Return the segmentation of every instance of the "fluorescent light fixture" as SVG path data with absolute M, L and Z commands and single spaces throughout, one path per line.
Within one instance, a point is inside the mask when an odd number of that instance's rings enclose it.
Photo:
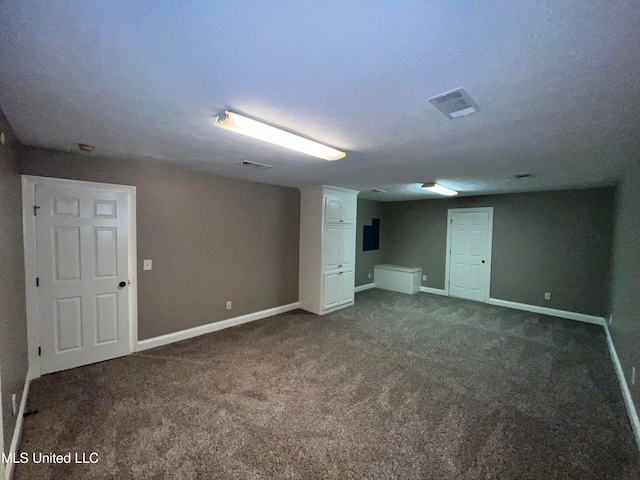
M 422 188 L 426 189 L 438 194 L 448 196 L 453 196 L 458 195 L 458 192 L 447 188 L 440 185 L 436 183 L 430 182 L 432 183 L 423 183 Z
M 346 153 L 303 137 L 263 123 L 258 121 L 230 111 L 225 111 L 224 114 L 217 117 L 215 122 L 215 126 L 225 129 L 261 140 L 310 155 L 331 161 L 338 160 L 345 157 Z

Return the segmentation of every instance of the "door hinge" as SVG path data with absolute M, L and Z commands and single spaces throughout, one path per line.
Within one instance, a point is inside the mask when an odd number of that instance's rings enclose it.
M 41 356 L 41 347 L 38 347 L 38 356 Z
M 33 206 L 34 212 L 34 216 L 37 216 L 37 210 L 41 208 L 40 206 L 35 205 Z
M 36 287 L 39 287 L 39 277 L 37 277 L 36 280 Z

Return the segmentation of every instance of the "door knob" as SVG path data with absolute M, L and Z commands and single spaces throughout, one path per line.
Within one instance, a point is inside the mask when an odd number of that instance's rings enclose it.
M 127 285 L 125 281 L 121 281 L 119 284 L 119 287 L 122 288 L 126 286 Z

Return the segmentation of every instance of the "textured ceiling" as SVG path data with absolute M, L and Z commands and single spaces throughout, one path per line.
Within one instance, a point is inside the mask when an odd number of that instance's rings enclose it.
M 433 197 L 418 186 L 423 182 L 437 181 L 466 195 L 595 186 L 614 183 L 629 163 L 640 159 L 640 4 L 636 1 L 473 1 L 465 0 L 349 2 L 311 2 L 111 1 L 107 2 L 4 0 L 0 17 L 0 104 L 20 140 L 26 144 L 76 152 L 78 142 L 96 145 L 95 155 L 168 161 L 226 176 L 295 187 L 326 184 L 361 190 L 363 197 L 390 200 Z M 214 117 L 227 108 L 343 149 L 348 155 L 340 161 L 328 162 L 212 127 Z M 481 112 L 451 121 L 427 102 L 429 97 L 463 86 L 481 107 Z M 237 165 L 245 159 L 275 165 L 271 170 L 254 170 Z M 530 172 L 535 176 L 517 181 L 512 175 Z M 390 191 L 386 194 L 371 193 L 373 187 Z

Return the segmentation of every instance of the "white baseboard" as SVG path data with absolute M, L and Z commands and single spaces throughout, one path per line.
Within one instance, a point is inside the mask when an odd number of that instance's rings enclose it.
M 498 299 L 490 298 L 487 303 L 494 305 L 520 310 L 547 315 L 573 320 L 599 325 L 605 327 L 606 325 L 606 321 L 603 317 L 599 317 L 580 313 L 567 311 L 532 305 L 525 304 Z
M 299 308 L 299 302 L 295 302 L 290 304 L 232 318 L 164 335 L 140 341 L 138 341 L 136 351 L 141 351 L 169 344 L 238 325 L 258 320 L 293 310 Z
M 17 450 L 22 436 L 23 420 L 29 391 L 30 383 L 33 377 L 31 370 L 29 370 L 26 377 L 19 409 L 13 436 L 9 451 L 9 456 L 15 458 L 18 454 Z M 14 467 L 14 462 L 7 462 L 5 469 L 5 480 L 11 480 Z
M 636 442 L 640 451 L 640 422 L 624 373 L 620 362 L 611 336 L 607 324 L 604 327 L 606 332 L 607 342 L 612 360 L 613 361 L 622 392 L 622 394 L 627 410 Z
M 448 292 L 446 290 L 433 288 L 431 287 L 420 287 L 420 292 L 428 293 L 438 295 L 444 296 L 448 296 Z
M 635 439 L 640 451 L 640 423 L 627 382 L 610 334 L 606 320 L 604 318 L 590 315 L 530 305 L 490 298 L 488 302 L 489 304 L 527 311 L 594 324 L 601 326 L 605 329 L 609 351 L 613 362 L 622 392 L 622 395 L 625 403 Z
M 371 283 L 367 284 L 355 287 L 354 291 L 356 293 L 370 289 L 375 288 L 375 283 Z

